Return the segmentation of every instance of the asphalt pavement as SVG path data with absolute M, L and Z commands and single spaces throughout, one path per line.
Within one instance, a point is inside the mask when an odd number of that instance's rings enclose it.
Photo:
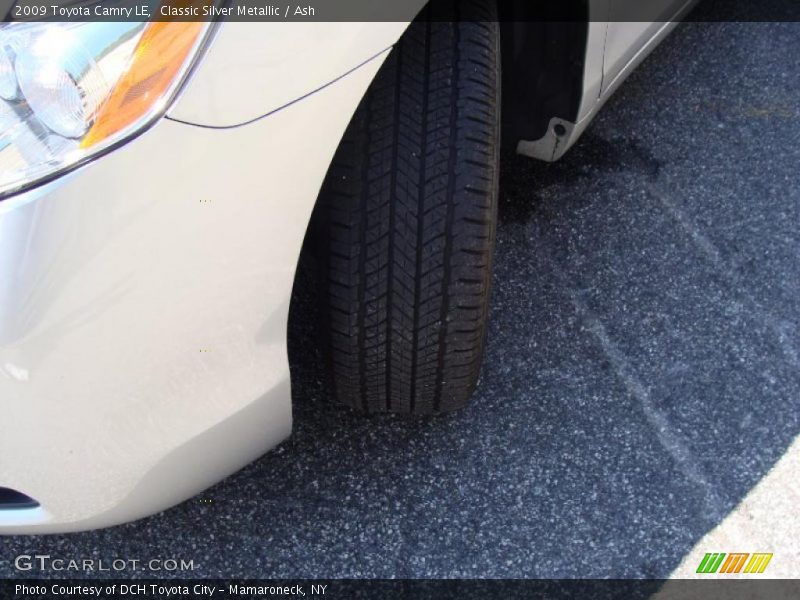
M 800 434 L 800 93 L 800 23 L 725 23 L 683 23 L 624 85 L 575 148 L 554 166 L 504 154 L 491 323 L 487 354 L 479 388 L 469 409 L 443 418 L 364 417 L 333 405 L 317 346 L 312 260 L 307 257 L 295 294 L 291 334 L 296 432 L 288 442 L 200 496 L 154 517 L 102 531 L 57 536 L 0 538 L 0 577 L 16 574 L 9 559 L 21 553 L 47 553 L 68 558 L 168 557 L 195 561 L 195 571 L 174 576 L 271 577 L 667 577 L 696 543 L 737 505 Z

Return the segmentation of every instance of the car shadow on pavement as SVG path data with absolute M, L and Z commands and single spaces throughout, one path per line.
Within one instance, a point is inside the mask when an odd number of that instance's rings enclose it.
M 489 349 L 479 388 L 469 409 L 451 416 L 422 419 L 364 416 L 332 404 L 330 383 L 318 345 L 313 258 L 307 257 L 294 301 L 291 337 L 295 394 L 296 435 L 261 472 L 296 503 L 285 538 L 303 536 L 313 549 L 306 554 L 287 549 L 281 573 L 300 574 L 321 569 L 328 575 L 388 577 L 666 577 L 698 539 L 722 520 L 768 470 L 798 433 L 796 356 L 786 338 L 795 331 L 793 321 L 779 318 L 784 306 L 771 307 L 742 285 L 741 276 L 718 255 L 714 261 L 671 198 L 657 161 L 635 140 L 611 139 L 589 134 L 568 160 L 556 165 L 538 165 L 512 155 L 505 155 Z M 340 558 L 318 559 L 318 543 Z
M 277 462 L 298 476 L 283 492 L 299 503 L 284 536 L 312 546 L 308 552 L 287 549 L 285 557 L 271 564 L 282 573 L 414 577 L 666 577 L 701 536 L 720 522 L 768 471 L 800 431 L 798 350 L 800 177 L 781 149 L 792 148 L 800 129 L 791 76 L 758 68 L 758 60 L 787 61 L 799 26 L 794 23 L 692 23 L 684 26 L 633 76 L 577 146 L 560 162 L 549 166 L 504 153 L 489 345 L 479 388 L 469 409 L 454 415 L 417 421 L 394 417 L 365 417 L 333 405 L 314 322 L 313 265 L 308 265 L 295 295 L 292 350 L 297 433 L 284 449 L 262 473 L 273 481 Z M 713 48 L 740 40 L 723 60 Z

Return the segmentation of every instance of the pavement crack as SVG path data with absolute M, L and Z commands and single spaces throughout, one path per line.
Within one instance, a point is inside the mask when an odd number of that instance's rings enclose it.
M 800 359 L 797 351 L 788 332 L 794 328 L 793 324 L 775 315 L 761 304 L 747 289 L 733 268 L 726 262 L 717 248 L 703 233 L 698 225 L 678 207 L 672 196 L 656 185 L 649 183 L 646 188 L 654 198 L 659 201 L 665 210 L 688 236 L 699 250 L 701 255 L 715 268 L 717 274 L 748 307 L 749 312 L 759 320 L 775 337 L 786 359 L 792 367 L 800 367 Z
M 712 242 L 706 237 L 695 223 L 681 211 L 671 197 L 652 183 L 646 184 L 650 193 L 659 201 L 669 214 L 688 235 L 692 241 L 710 263 L 724 270 L 724 265 L 719 252 Z
M 612 340 L 602 322 L 594 315 L 580 296 L 567 282 L 566 274 L 559 270 L 558 274 L 580 319 L 597 340 L 615 372 L 626 389 L 640 404 L 646 419 L 654 431 L 659 442 L 690 481 L 702 490 L 704 501 L 706 505 L 706 515 L 716 522 L 724 518 L 725 513 L 722 509 L 724 503 L 714 486 L 697 465 L 697 461 L 690 450 L 675 432 L 667 416 L 656 406 L 648 389 L 637 377 L 628 359 Z

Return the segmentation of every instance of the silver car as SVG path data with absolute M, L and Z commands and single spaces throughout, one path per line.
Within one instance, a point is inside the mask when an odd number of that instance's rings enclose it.
M 0 30 L 0 533 L 47 533 L 99 528 L 139 518 L 181 502 L 245 465 L 290 435 L 292 419 L 286 321 L 297 262 L 307 230 L 320 250 L 326 327 L 320 340 L 327 350 L 337 400 L 365 412 L 443 413 L 464 407 L 476 385 L 484 349 L 497 204 L 500 141 L 535 159 L 555 161 L 572 146 L 610 95 L 689 7 L 685 2 L 657 1 L 659 18 L 646 21 L 614 20 L 633 0 L 574 2 L 581 21 L 528 19 L 526 3 L 462 2 L 457 21 L 447 19 L 420 0 L 407 19 L 381 22 L 91 21 L 5 23 Z

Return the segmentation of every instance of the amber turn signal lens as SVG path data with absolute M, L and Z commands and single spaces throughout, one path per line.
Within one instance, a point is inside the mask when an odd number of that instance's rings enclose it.
M 205 28 L 202 22 L 155 22 L 147 25 L 135 49 L 126 72 L 120 78 L 109 96 L 98 110 L 94 123 L 81 142 L 82 148 L 90 147 L 132 124 L 153 110 L 155 103 L 166 101 L 166 95 Z

